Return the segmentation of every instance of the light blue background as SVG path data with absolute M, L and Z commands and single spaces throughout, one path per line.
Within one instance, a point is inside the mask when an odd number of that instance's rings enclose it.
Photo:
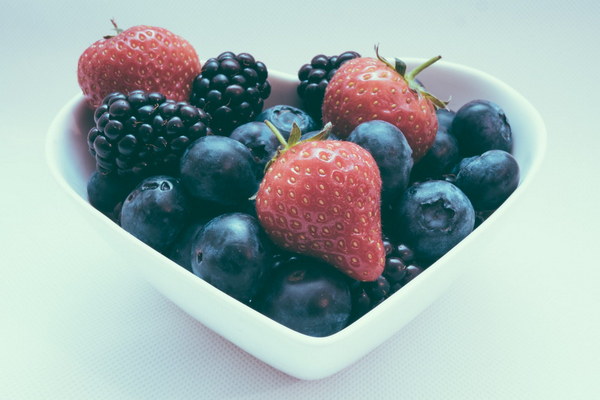
M 284 398 L 289 399 L 326 398 L 586 399 L 599 396 L 600 310 L 598 254 L 600 132 L 597 107 L 600 28 L 597 23 L 600 7 L 596 1 L 499 2 L 477 0 L 401 2 L 319 1 L 208 2 L 187 0 L 174 2 L 106 1 L 4 2 L 0 16 L 0 243 L 0 399 Z M 548 129 L 548 151 L 541 174 L 517 212 L 510 214 L 501 228 L 502 241 L 488 244 L 490 258 L 482 261 L 482 267 L 461 279 L 448 293 L 384 345 L 341 373 L 319 382 L 303 382 L 288 377 L 252 358 L 187 316 L 114 261 L 116 250 L 72 213 L 46 169 L 43 146 L 46 129 L 61 106 L 79 92 L 76 79 L 77 58 L 88 45 L 110 31 L 113 16 L 122 27 L 143 24 L 162 26 L 190 40 L 203 60 L 226 50 L 251 52 L 271 69 L 294 73 L 316 53 L 335 54 L 351 49 L 369 55 L 376 42 L 386 54 L 424 58 L 440 54 L 447 60 L 486 71 L 519 90 L 540 111 Z

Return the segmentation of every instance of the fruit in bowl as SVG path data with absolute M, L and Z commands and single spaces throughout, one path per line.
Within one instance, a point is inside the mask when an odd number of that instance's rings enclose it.
M 221 61 L 213 76 L 223 75 L 230 83 L 215 90 L 232 98 L 231 112 L 243 112 L 245 99 L 253 99 L 254 119 L 263 111 L 275 107 L 267 122 L 241 119 L 228 127 L 213 115 L 220 106 L 212 110 L 190 101 L 170 99 L 150 87 L 107 93 L 98 109 L 91 109 L 79 95 L 57 116 L 48 136 L 48 160 L 59 181 L 93 225 L 105 231 L 103 236 L 127 249 L 122 257 L 156 288 L 195 318 L 253 355 L 288 374 L 305 379 L 322 378 L 342 369 L 384 341 L 432 302 L 477 257 L 485 258 L 473 243 L 493 233 L 493 226 L 527 186 L 539 163 L 544 145 L 544 128 L 534 108 L 514 90 L 484 73 L 440 60 L 422 70 L 423 60 L 397 61 L 401 72 L 419 70 L 419 80 L 405 89 L 422 102 L 425 91 L 453 101 L 439 110 L 418 107 L 437 129 L 424 154 L 417 157 L 401 126 L 375 118 L 360 123 L 347 135 L 326 124 L 332 111 L 312 116 L 320 97 L 303 98 L 298 86 L 311 79 L 300 66 L 298 75 L 267 71 L 262 92 L 240 84 L 243 77 L 253 77 L 251 57 L 225 52 L 213 58 Z M 453 124 L 463 105 L 479 99 L 495 104 L 481 119 L 504 117 L 511 124 L 511 149 L 486 149 L 477 154 L 463 152 Z M 302 132 L 293 126 L 288 137 L 276 127 L 291 115 L 299 115 L 297 126 L 311 120 L 318 125 L 317 132 Z M 332 62 L 336 69 L 331 76 L 312 75 L 324 89 L 322 110 L 326 108 L 328 83 L 352 60 L 367 58 L 352 54 L 344 63 Z M 506 190 L 495 191 L 501 184 L 491 181 L 486 173 L 495 162 L 505 172 Z M 400 79 L 396 64 L 375 56 L 367 61 L 386 69 L 388 78 Z M 371 98 L 371 102 L 392 106 L 393 100 Z M 474 199 L 500 198 L 499 204 Z M 170 227 L 156 234 L 155 226 Z M 165 234 L 159 241 L 144 240 Z M 492 157 L 483 154 L 489 150 L 497 153 Z M 221 76 L 213 84 L 226 81 Z

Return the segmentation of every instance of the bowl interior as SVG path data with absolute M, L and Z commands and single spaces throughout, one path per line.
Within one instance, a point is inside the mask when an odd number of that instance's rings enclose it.
M 496 102 L 504 109 L 512 126 L 514 138 L 514 155 L 520 164 L 521 180 L 519 187 L 494 215 L 441 259 L 380 305 L 344 330 L 325 338 L 314 338 L 293 331 L 275 322 L 219 291 L 130 235 L 88 204 L 85 186 L 95 167 L 93 159 L 88 153 L 86 135 L 93 123 L 93 113 L 78 95 L 62 108 L 50 127 L 47 138 L 47 157 L 49 166 L 58 183 L 74 203 L 86 222 L 103 231 L 107 240 L 117 241 L 124 250 L 122 254 L 127 263 L 164 295 L 192 316 L 241 348 L 277 369 L 301 379 L 319 379 L 335 373 L 354 362 L 382 343 L 427 307 L 463 272 L 476 260 L 486 259 L 472 243 L 501 221 L 501 214 L 507 212 L 525 191 L 540 164 L 545 148 L 545 127 L 538 113 L 526 99 L 504 83 L 482 72 L 463 66 L 441 61 L 422 73 L 419 78 L 429 90 L 442 99 L 451 99 L 450 108 L 456 111 L 462 104 L 474 99 L 486 99 Z M 264 107 L 278 104 L 300 105 L 296 91 L 297 79 L 295 75 L 270 71 L 272 93 Z M 407 63 L 410 69 L 419 64 L 422 60 L 411 59 Z

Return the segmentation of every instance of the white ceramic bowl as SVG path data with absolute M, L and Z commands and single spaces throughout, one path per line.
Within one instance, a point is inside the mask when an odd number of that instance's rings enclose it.
M 440 296 L 460 274 L 468 269 L 477 260 L 480 265 L 485 258 L 471 243 L 499 224 L 503 215 L 524 195 L 539 166 L 544 153 L 546 136 L 545 127 L 538 113 L 526 99 L 502 82 L 482 72 L 442 60 L 420 74 L 419 78 L 429 90 L 442 99 L 451 98 L 451 108 L 455 110 L 468 101 L 479 98 L 494 101 L 504 109 L 512 126 L 514 139 L 514 155 L 519 163 L 521 171 L 521 184 L 507 201 L 483 224 L 442 258 L 399 291 L 356 322 L 336 334 L 322 338 L 311 337 L 294 331 L 262 315 L 218 290 L 133 237 L 87 203 L 86 196 L 86 183 L 94 168 L 93 160 L 87 151 L 86 135 L 93 121 L 92 112 L 85 105 L 80 94 L 63 107 L 50 127 L 47 138 L 47 157 L 49 165 L 60 186 L 72 200 L 71 205 L 74 211 L 82 212 L 86 220 L 122 249 L 120 254 L 131 268 L 135 268 L 141 279 L 146 279 L 164 295 L 200 322 L 251 354 L 275 368 L 300 379 L 320 379 L 336 373 L 359 359 L 383 343 Z M 265 106 L 280 104 L 299 105 L 296 91 L 297 77 L 293 75 L 270 71 L 272 94 Z M 412 59 L 407 62 L 410 69 L 423 61 Z

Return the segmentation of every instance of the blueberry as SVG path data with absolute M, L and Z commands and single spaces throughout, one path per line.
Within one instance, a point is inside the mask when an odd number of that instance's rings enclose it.
M 215 203 L 226 206 L 236 205 L 242 203 L 255 194 L 258 188 L 258 183 L 255 173 L 255 166 L 252 155 L 249 149 L 238 141 L 225 136 L 210 135 L 198 139 L 191 144 L 182 157 L 180 166 L 181 180 L 185 187 L 194 198 Z
M 438 131 L 443 130 L 447 132 L 449 131 L 453 120 L 456 114 L 456 112 L 446 108 L 438 108 L 436 111 L 436 115 L 438 122 Z
M 192 273 L 192 247 L 199 233 L 203 228 L 205 224 L 205 221 L 195 221 L 185 226 L 176 239 L 175 239 L 165 255 L 170 259 Z
M 144 179 L 126 198 L 121 209 L 120 219 L 121 227 L 151 247 L 162 252 L 168 248 L 183 228 L 189 213 L 189 201 L 179 180 L 168 176 L 160 175 Z
M 460 152 L 457 139 L 442 128 L 438 128 L 434 142 L 428 151 L 415 165 L 412 171 L 411 179 L 414 181 L 421 181 L 429 179 L 441 179 L 446 174 L 450 173 L 452 169 L 460 159 Z
M 306 112 L 301 109 L 287 105 L 276 105 L 261 112 L 255 119 L 255 121 L 263 122 L 268 119 L 281 133 L 288 140 L 294 121 L 303 133 L 319 129 L 318 123 Z
M 311 131 L 303 133 L 302 132 L 301 139 L 299 140 L 303 141 L 311 138 L 322 132 L 321 128 L 316 130 Z M 341 140 L 340 138 L 336 136 L 333 132 L 330 131 L 327 136 L 325 140 Z
M 209 221 L 196 237 L 191 249 L 191 262 L 193 273 L 222 291 L 242 302 L 248 303 L 254 298 L 273 262 L 271 244 L 256 218 L 247 214 L 235 212 L 223 214 Z
M 274 157 L 280 144 L 277 138 L 264 122 L 253 121 L 255 122 L 249 122 L 238 127 L 233 131 L 229 137 L 238 141 L 245 145 L 251 151 L 256 167 L 256 175 L 259 180 L 263 177 L 266 164 Z
M 484 153 L 480 156 L 475 157 L 467 162 L 460 168 L 456 177 L 455 184 L 469 197 L 476 211 L 485 210 L 493 210 L 500 206 L 518 186 L 520 175 L 519 166 L 516 160 L 510 153 L 500 150 L 491 150 Z
M 430 261 L 438 259 L 469 234 L 474 229 L 475 215 L 473 207 L 468 198 L 460 189 L 453 184 L 443 180 L 432 180 L 421 183 L 417 183 L 408 188 L 398 201 L 394 209 L 394 214 L 396 221 L 395 234 L 414 251 L 417 258 Z
M 454 166 L 451 171 L 451 174 L 455 176 L 457 175 L 459 171 L 469 163 L 477 158 L 479 156 L 469 156 L 471 157 L 466 157 L 459 160 Z
M 490 101 L 484 100 L 473 100 L 460 108 L 457 112 L 451 126 L 451 132 L 458 140 L 463 156 L 479 155 L 488 150 L 497 149 L 511 152 L 513 143 L 511 127 L 507 118 L 500 106 Z
M 131 191 L 135 185 L 132 181 L 123 178 L 116 174 L 105 174 L 98 171 L 95 171 L 88 181 L 87 186 L 88 201 L 92 206 L 111 218 L 114 218 L 113 213 L 116 207 L 125 200 L 126 197 Z
M 412 150 L 403 133 L 395 126 L 385 121 L 379 120 L 374 120 L 359 124 L 348 136 L 347 140 L 355 143 L 369 151 L 375 160 L 379 168 L 382 181 L 382 201 L 388 202 L 394 199 L 402 193 L 408 186 L 411 170 L 413 166 Z
M 291 329 L 310 336 L 323 337 L 336 333 L 346 327 L 350 320 L 352 309 L 352 299 L 349 286 L 349 280 L 342 274 L 329 265 L 307 257 L 300 257 L 277 268 L 271 275 L 257 302 L 257 310 L 267 316 Z

